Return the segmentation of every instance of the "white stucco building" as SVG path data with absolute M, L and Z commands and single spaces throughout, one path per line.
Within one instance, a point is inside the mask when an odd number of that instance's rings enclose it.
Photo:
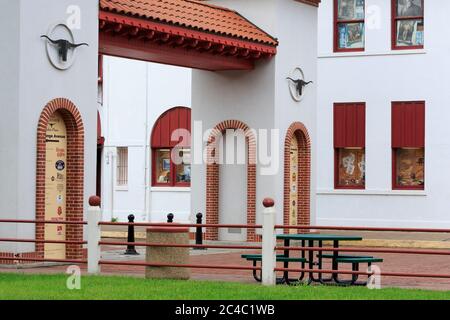
M 450 154 L 448 117 L 450 116 L 447 106 L 449 99 L 448 56 L 450 42 L 443 39 L 442 26 L 446 25 L 446 14 L 450 9 L 450 3 L 443 1 L 414 1 L 366 0 L 363 7 L 353 12 L 366 12 L 359 17 L 342 9 L 335 9 L 337 1 L 322 1 L 319 12 L 318 85 L 318 166 L 317 187 L 318 223 L 328 225 L 345 225 L 448 228 L 450 224 L 448 211 L 450 192 L 446 185 L 450 177 L 450 170 L 447 164 Z M 354 107 L 365 109 L 365 117 L 347 119 L 349 126 L 353 127 L 353 134 L 361 136 L 365 133 L 365 140 L 346 147 L 362 147 L 365 151 L 365 181 L 356 186 L 340 189 L 335 172 L 341 163 L 336 166 L 336 149 L 344 145 L 335 138 L 342 126 L 333 122 L 333 116 L 342 119 L 339 108 L 344 108 L 352 114 Z M 348 14 L 364 25 L 364 31 L 359 33 L 364 42 L 332 36 L 339 33 L 339 19 L 348 19 Z M 356 1 L 356 8 L 360 4 L 365 1 Z M 342 1 L 350 4 L 354 1 Z

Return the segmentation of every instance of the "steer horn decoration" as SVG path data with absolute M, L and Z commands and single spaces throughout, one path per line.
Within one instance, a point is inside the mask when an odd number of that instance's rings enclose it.
M 304 87 L 312 83 L 313 83 L 313 81 L 309 81 L 307 82 L 301 79 L 299 79 L 295 80 L 289 77 L 287 77 L 287 80 L 289 80 L 293 82 L 296 86 L 297 91 L 300 97 L 301 96 L 303 95 L 303 91 Z
M 58 49 L 59 55 L 63 62 L 67 62 L 68 53 L 69 49 L 74 49 L 81 46 L 90 46 L 86 43 L 74 44 L 65 39 L 54 40 L 45 35 L 42 35 L 41 38 L 46 38 L 51 44 L 56 45 Z

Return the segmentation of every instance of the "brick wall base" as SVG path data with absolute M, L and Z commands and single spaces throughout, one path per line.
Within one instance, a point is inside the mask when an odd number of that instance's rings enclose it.
M 38 258 L 40 257 L 39 253 L 36 252 L 22 253 L 17 254 L 5 252 L 0 252 L 0 265 L 26 265 L 36 263 L 32 261 L 7 260 L 1 258 Z

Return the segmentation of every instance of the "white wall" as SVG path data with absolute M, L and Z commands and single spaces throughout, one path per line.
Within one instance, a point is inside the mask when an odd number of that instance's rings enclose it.
M 2 178 L 0 216 L 11 219 L 35 219 L 36 167 L 36 147 L 38 122 L 42 111 L 46 104 L 56 97 L 63 97 L 69 99 L 76 105 L 81 114 L 85 131 L 85 171 L 84 176 L 85 204 L 86 209 L 88 196 L 94 194 L 95 187 L 96 91 L 98 39 L 98 6 L 90 0 L 77 0 L 76 4 L 80 7 L 82 14 L 82 29 L 72 31 L 77 41 L 89 43 L 89 47 L 84 47 L 77 50 L 77 60 L 71 68 L 65 71 L 56 70 L 48 60 L 45 48 L 45 42 L 39 37 L 46 33 L 51 25 L 58 22 L 65 22 L 68 17 L 67 8 L 75 2 L 68 0 L 53 1 L 49 0 L 21 0 L 11 1 L 1 0 L 1 34 L 5 41 L 0 52 L 2 70 L 8 71 L 8 76 L 2 76 L 0 83 L 2 90 L 0 94 L 0 106 L 7 116 L 0 122 L 1 132 L 0 148 L 4 151 L 0 165 Z M 0 229 L 2 235 L 20 238 L 34 237 L 34 225 L 8 225 L 9 234 Z M 0 249 L 15 252 L 34 251 L 33 245 L 8 244 Z
M 0 203 L 0 217 L 4 219 L 13 219 L 17 216 L 18 198 L 18 182 L 17 177 L 19 168 L 17 160 L 19 129 L 19 112 L 18 108 L 19 100 L 19 65 L 20 61 L 18 53 L 20 46 L 19 28 L 20 22 L 18 18 L 20 15 L 20 2 L 2 0 L 0 14 L 0 37 L 5 40 L 0 42 L 0 50 L 1 54 L 0 65 L 0 69 L 4 75 L 0 80 L 0 108 L 2 116 L 0 119 L 0 155 L 0 175 L 2 179 L 0 186 L 0 193 L 2 196 Z M 11 238 L 15 237 L 17 229 L 13 225 L 0 224 L 0 233 L 2 237 Z M 0 243 L 0 251 L 5 251 L 8 249 L 15 250 L 16 245 L 10 244 Z
M 105 145 L 103 153 L 102 184 L 103 220 L 111 220 L 113 216 L 121 221 L 126 221 L 128 214 L 134 214 L 137 221 L 149 220 L 156 221 L 164 221 L 168 212 L 174 213 L 177 220 L 187 220 L 190 213 L 190 203 L 189 188 L 151 188 L 151 176 L 150 137 L 155 122 L 163 112 L 177 106 L 185 106 L 190 107 L 191 101 L 190 69 L 105 56 L 104 63 L 103 105 L 100 109 L 102 116 L 102 134 L 105 138 Z M 116 154 L 116 147 L 128 147 L 128 187 L 118 187 L 115 182 Z
M 450 42 L 445 40 L 442 26 L 447 24 L 450 3 L 446 1 L 426 1 L 425 10 L 425 46 L 424 50 L 391 51 L 390 0 L 366 0 L 366 16 L 369 9 L 379 16 L 379 28 L 366 28 L 366 51 L 361 53 L 333 53 L 333 24 L 332 1 L 322 1 L 319 12 L 319 52 L 318 159 L 318 223 L 329 225 L 397 226 L 404 227 L 450 227 L 450 221 L 448 213 L 450 192 L 446 182 L 450 180 L 450 145 L 447 138 L 450 133 L 448 122 L 450 114 L 448 103 L 450 97 L 448 73 L 450 66 L 448 55 L 450 51 Z M 425 191 L 392 191 L 391 180 L 391 101 L 426 100 L 426 128 Z M 333 102 L 366 102 L 366 191 L 334 191 Z M 368 15 L 367 23 L 375 21 L 372 15 Z
M 316 132 L 317 102 L 317 19 L 318 9 L 314 6 L 302 4 L 295 1 L 282 1 L 277 13 L 278 31 L 276 35 L 280 42 L 276 59 L 276 86 L 275 99 L 276 103 L 275 118 L 275 128 L 279 128 L 281 133 L 280 140 L 280 145 L 283 149 L 288 128 L 295 122 L 302 122 L 307 129 L 311 142 L 311 165 L 310 196 L 310 209 L 311 223 L 314 224 L 316 209 L 316 191 L 316 149 L 317 145 Z M 301 102 L 294 101 L 289 92 L 288 82 L 286 78 L 296 67 L 300 67 L 303 71 L 306 81 L 313 81 L 313 83 L 304 88 L 305 92 Z M 280 150 L 280 172 L 277 176 L 275 191 L 277 202 L 281 211 L 284 194 L 284 150 Z M 278 223 L 283 223 L 281 214 Z M 299 207 L 299 215 L 303 214 Z M 299 177 L 301 183 L 302 177 Z

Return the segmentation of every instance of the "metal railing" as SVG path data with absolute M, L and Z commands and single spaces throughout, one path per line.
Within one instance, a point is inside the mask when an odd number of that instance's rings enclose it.
M 450 229 L 398 228 L 359 227 L 319 226 L 297 226 L 279 225 L 275 223 L 276 212 L 274 202 L 268 198 L 264 202 L 262 225 L 210 224 L 198 223 L 201 219 L 194 224 L 184 223 L 135 223 L 133 219 L 129 223 L 102 222 L 99 201 L 91 198 L 86 221 L 56 221 L 34 220 L 10 220 L 0 219 L 0 223 L 29 224 L 53 224 L 76 225 L 87 225 L 87 241 L 61 241 L 53 240 L 0 238 L 0 242 L 32 243 L 39 244 L 64 244 L 87 245 L 88 260 L 80 259 L 46 259 L 42 257 L 0 257 L 0 260 L 7 260 L 37 262 L 47 262 L 87 264 L 88 272 L 95 274 L 100 273 L 102 265 L 121 266 L 162 267 L 238 270 L 260 271 L 263 284 L 272 285 L 276 283 L 276 272 L 284 272 L 324 274 L 363 275 L 371 276 L 375 273 L 370 271 L 325 269 L 310 268 L 277 267 L 277 252 L 282 251 L 286 253 L 290 251 L 306 253 L 310 252 L 329 253 L 341 252 L 360 253 L 372 253 L 418 255 L 428 256 L 432 255 L 443 256 L 450 256 L 450 250 L 432 249 L 345 247 L 336 248 L 331 246 L 285 246 L 277 243 L 277 231 L 296 230 L 303 231 L 318 230 L 386 232 L 417 233 L 450 233 Z M 236 265 L 186 264 L 150 263 L 139 261 L 110 261 L 101 259 L 101 246 L 114 246 L 143 247 L 147 248 L 158 247 L 190 248 L 197 249 L 227 249 L 241 251 L 246 250 L 261 251 L 262 259 L 260 266 Z M 199 235 L 197 234 L 195 244 L 169 244 L 129 241 L 130 239 L 134 240 L 134 227 L 163 227 L 168 228 L 177 227 L 195 228 L 197 233 L 206 228 L 230 228 L 261 229 L 262 243 L 258 244 L 238 245 L 209 243 L 205 244 L 199 243 Z M 101 239 L 101 226 L 129 226 L 133 233 L 133 237 L 129 237 L 127 241 L 106 241 Z M 439 274 L 383 271 L 380 276 L 389 277 L 450 279 L 450 274 Z

